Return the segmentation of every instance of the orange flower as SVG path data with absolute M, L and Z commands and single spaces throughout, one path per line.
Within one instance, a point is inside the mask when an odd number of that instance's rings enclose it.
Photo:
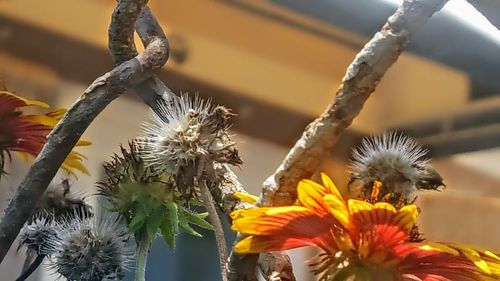
M 306 246 L 317 246 L 323 251 L 311 264 L 321 280 L 342 280 L 355 275 L 355 280 L 406 281 L 423 280 L 427 281 L 488 280 L 498 280 L 500 276 L 500 258 L 490 252 L 448 243 L 417 243 L 411 241 L 410 232 L 414 226 L 419 212 L 415 205 L 407 205 L 398 209 L 388 203 L 380 202 L 373 204 L 364 201 L 351 199 L 346 201 L 332 182 L 326 175 L 322 174 L 323 185 L 307 180 L 302 180 L 298 185 L 298 199 L 296 204 L 292 206 L 256 208 L 232 212 L 233 230 L 249 235 L 236 244 L 235 251 L 242 253 L 255 253 L 286 250 Z
M 39 101 L 26 99 L 15 95 L 7 91 L 0 91 L 0 160 L 1 164 L 0 168 L 3 170 L 4 159 L 6 154 L 10 156 L 10 152 L 15 152 L 22 158 L 27 159 L 37 156 L 46 142 L 48 135 L 62 117 L 67 110 L 61 109 L 42 115 L 27 115 L 18 109 L 29 106 L 36 106 L 42 108 L 48 108 L 47 104 Z M 88 171 L 82 162 L 85 157 L 78 152 L 72 151 L 63 163 L 62 169 L 75 176 L 75 169 L 87 175 Z M 76 146 L 84 146 L 91 145 L 89 141 L 79 141 Z

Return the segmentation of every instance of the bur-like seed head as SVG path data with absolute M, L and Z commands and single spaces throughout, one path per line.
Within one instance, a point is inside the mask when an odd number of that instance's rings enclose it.
M 128 200 L 129 193 L 124 194 L 121 192 L 128 183 L 136 183 L 141 186 L 137 189 L 142 189 L 141 187 L 153 182 L 160 182 L 162 179 L 153 173 L 151 169 L 145 165 L 143 160 L 138 153 L 139 150 L 137 142 L 134 140 L 129 142 L 129 147 L 127 148 L 122 146 L 120 153 L 114 155 L 111 161 L 104 163 L 104 168 L 105 176 L 97 185 L 98 187 L 99 195 L 103 195 L 115 205 L 119 204 L 122 201 Z
M 425 158 L 427 151 L 420 146 L 414 139 L 395 132 L 390 132 L 377 136 L 364 139 L 360 147 L 354 150 L 351 165 L 351 183 L 360 182 L 363 190 L 365 194 L 370 194 L 374 182 L 379 180 L 382 184 L 381 197 L 389 193 L 401 195 L 410 200 L 417 189 L 431 189 L 435 190 L 443 185 L 441 176 L 431 166 L 428 159 Z
M 39 214 L 34 217 L 31 222 L 25 224 L 25 225 L 21 230 L 19 236 L 20 246 L 25 246 L 29 251 L 33 251 L 37 255 L 44 255 L 49 256 L 53 254 L 56 246 L 60 241 L 60 226 L 54 219 L 50 218 L 48 214 L 43 215 Z
M 129 238 L 125 228 L 121 225 L 116 217 L 100 215 L 96 217 L 83 219 L 77 218 L 67 222 L 62 228 L 60 241 L 56 247 L 57 251 L 54 253 L 51 266 L 53 270 L 69 281 L 88 281 L 119 280 L 123 279 L 130 264 L 133 251 L 130 247 Z
M 104 204 L 108 205 L 107 209 L 118 214 L 121 219 L 127 224 L 129 232 L 133 234 L 137 241 L 145 239 L 154 239 L 159 231 L 171 249 L 175 247 L 175 237 L 181 230 L 191 235 L 202 236 L 190 226 L 194 225 L 204 228 L 211 229 L 210 225 L 205 220 L 206 215 L 202 213 L 191 212 L 190 205 L 201 205 L 197 197 L 187 198 L 177 189 L 175 180 L 172 176 L 152 172 L 152 167 L 144 165 L 143 159 L 138 156 L 139 146 L 136 142 L 132 141 L 129 149 L 123 148 L 120 155 L 115 155 L 112 161 L 105 163 L 105 177 L 98 185 L 98 194 L 103 196 L 105 200 Z
M 185 94 L 159 105 L 160 110 L 151 112 L 151 120 L 143 125 L 143 136 L 138 140 L 140 147 L 140 154 L 146 165 L 152 168 L 155 173 L 166 174 L 174 179 L 179 190 L 185 194 L 193 193 L 194 180 L 201 165 L 210 178 L 214 178 L 213 163 L 221 163 L 238 165 L 242 163 L 228 132 L 230 126 L 229 119 L 232 115 L 229 110 L 221 106 L 212 107 L 209 103 L 198 98 L 190 98 Z

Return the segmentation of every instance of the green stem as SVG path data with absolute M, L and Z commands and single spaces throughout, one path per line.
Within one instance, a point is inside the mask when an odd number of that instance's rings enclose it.
M 145 281 L 146 268 L 147 260 L 149 252 L 149 249 L 151 245 L 151 240 L 146 236 L 148 235 L 144 235 L 138 242 L 137 247 L 136 254 L 137 252 L 136 262 L 135 281 Z
M 210 191 L 207 185 L 205 180 L 200 180 L 200 192 L 205 206 L 208 212 L 209 218 L 214 228 L 214 232 L 216 240 L 217 247 L 219 254 L 220 265 L 221 269 L 222 281 L 228 281 L 228 273 L 227 264 L 228 260 L 227 251 L 227 245 L 226 245 L 224 233 L 221 221 L 216 210 Z

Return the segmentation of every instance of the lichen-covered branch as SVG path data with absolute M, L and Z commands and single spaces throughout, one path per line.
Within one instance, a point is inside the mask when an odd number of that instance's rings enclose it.
M 270 176 L 264 183 L 260 200 L 260 205 L 275 206 L 292 204 L 296 198 L 296 186 L 301 179 L 309 178 L 313 175 L 322 159 L 329 154 L 331 149 L 338 139 L 343 130 L 348 127 L 361 110 L 365 102 L 373 91 L 389 67 L 396 61 L 400 54 L 407 46 L 410 38 L 432 15 L 443 7 L 447 0 L 406 0 L 387 21 L 383 27 L 364 47 L 356 56 L 354 60 L 348 68 L 346 73 L 333 101 L 327 108 L 321 116 L 308 125 L 303 134 L 290 151 L 275 173 Z
M 2 261 L 24 223 L 29 218 L 38 200 L 42 195 L 64 160 L 85 130 L 99 113 L 112 101 L 118 97 L 130 86 L 141 82 L 150 77 L 151 71 L 162 67 L 166 62 L 168 55 L 168 46 L 161 40 L 151 40 L 147 46 L 144 52 L 122 63 L 109 72 L 96 79 L 76 102 L 75 102 L 49 136 L 47 142 L 38 156 L 33 163 L 24 179 L 19 186 L 14 196 L 10 201 L 0 220 L 0 262 Z M 134 23 L 141 9 L 136 9 L 129 18 L 125 20 L 127 26 Z M 114 29 L 116 24 L 123 24 L 112 19 L 110 29 Z M 145 1 L 127 1 L 145 5 Z
M 500 30 L 500 1 L 496 0 L 469 0 L 467 1 L 471 4 L 489 20 L 496 28 Z
M 215 168 L 215 173 L 223 178 L 220 185 L 213 188 L 211 190 L 212 195 L 220 210 L 226 215 L 229 220 L 231 219 L 229 215 L 235 210 L 246 208 L 250 208 L 251 205 L 241 201 L 234 196 L 235 192 L 247 193 L 239 181 L 237 177 L 227 164 L 216 164 Z
M 259 255 L 249 255 L 239 254 L 232 251 L 227 265 L 229 281 L 257 281 L 256 270 L 256 264 L 267 280 L 275 280 L 266 277 L 274 277 L 279 272 L 281 277 L 287 276 L 287 278 L 282 278 L 283 281 L 291 281 L 295 280 L 292 269 L 292 266 L 289 258 L 286 254 L 278 253 L 263 254 L 264 258 L 258 259 Z M 227 164 L 222 164 L 215 167 L 215 173 L 223 177 L 220 186 L 211 189 L 212 196 L 220 209 L 227 216 L 228 220 L 232 220 L 229 215 L 232 211 L 245 208 L 250 208 L 253 206 L 234 197 L 235 192 L 243 193 L 247 193 L 237 178 L 237 177 Z M 236 240 L 242 238 L 239 234 Z
M 227 217 L 230 222 L 231 220 L 229 214 L 235 210 L 245 208 L 251 208 L 252 206 L 237 199 L 234 195 L 236 192 L 247 193 L 239 181 L 233 171 L 226 164 L 215 166 L 215 173 L 224 177 L 219 186 L 211 190 L 215 201 Z M 229 281 L 257 281 L 256 271 L 257 255 L 244 255 L 236 253 L 232 250 L 227 267 L 228 275 L 227 277 Z M 270 266 L 267 263 L 264 267 Z M 238 234 L 237 241 L 239 238 Z

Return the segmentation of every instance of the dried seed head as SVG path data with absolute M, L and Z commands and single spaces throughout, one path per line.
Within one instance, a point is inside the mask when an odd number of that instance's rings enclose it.
M 119 280 L 123 279 L 130 264 L 133 251 L 129 242 L 129 236 L 126 231 L 115 216 L 102 215 L 96 217 L 83 219 L 77 218 L 67 222 L 61 228 L 61 238 L 56 248 L 57 250 L 53 255 L 51 267 L 56 272 L 70 281 L 88 281 Z
M 143 136 L 138 139 L 140 154 L 146 165 L 152 168 L 157 174 L 166 174 L 170 177 L 174 178 L 178 189 L 184 194 L 192 194 L 193 179 L 196 175 L 200 164 L 206 167 L 213 167 L 213 163 L 224 163 L 238 165 L 242 163 L 228 133 L 229 125 L 230 111 L 224 107 L 220 106 L 213 107 L 207 102 L 196 97 L 191 99 L 186 94 L 159 106 L 160 111 L 151 113 L 151 120 L 143 125 Z M 211 168 L 205 170 L 209 174 L 214 172 Z
M 19 233 L 20 246 L 24 246 L 28 248 L 28 250 L 33 251 L 37 255 L 44 255 L 49 256 L 53 254 L 55 250 L 56 245 L 60 242 L 60 225 L 53 220 L 54 219 L 48 217 L 48 214 L 43 215 L 39 214 L 34 217 L 31 222 L 26 224 L 21 230 L 20 235 Z
M 103 179 L 97 184 L 99 193 L 115 205 L 119 205 L 121 200 L 128 200 L 129 193 L 122 194 L 121 190 L 123 189 L 124 185 L 132 182 L 141 185 L 146 185 L 151 182 L 160 181 L 159 177 L 152 173 L 151 168 L 146 167 L 143 160 L 139 157 L 138 153 L 139 149 L 136 141 L 131 141 L 129 144 L 129 148 L 121 147 L 121 153 L 114 155 L 111 161 L 104 163 L 104 169 L 105 175 Z
M 412 199 L 414 192 L 418 189 L 437 189 L 443 185 L 441 176 L 431 167 L 428 159 L 425 159 L 427 151 L 420 146 L 414 139 L 395 132 L 389 132 L 382 135 L 364 139 L 361 146 L 354 150 L 351 165 L 351 183 L 359 181 L 365 194 L 370 194 L 374 181 L 378 181 L 382 182 L 382 189 L 381 197 L 389 193 L 401 195 L 406 199 Z

